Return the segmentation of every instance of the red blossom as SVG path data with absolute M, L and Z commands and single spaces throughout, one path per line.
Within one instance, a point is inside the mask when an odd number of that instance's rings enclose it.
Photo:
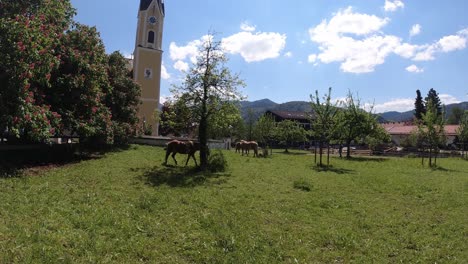
M 24 90 L 28 90 L 29 89 L 31 85 L 29 83 L 25 84 L 24 89 Z
M 96 113 L 98 109 L 99 108 L 95 106 L 93 107 L 92 108 L 92 112 L 95 113 Z
M 27 121 L 31 121 L 31 118 L 29 114 L 27 114 L 26 113 L 25 118 Z
M 35 67 L 35 63 L 31 63 L 29 66 L 29 67 L 32 71 Z
M 50 80 L 51 76 L 51 75 L 49 72 L 46 76 L 46 79 L 49 80 Z

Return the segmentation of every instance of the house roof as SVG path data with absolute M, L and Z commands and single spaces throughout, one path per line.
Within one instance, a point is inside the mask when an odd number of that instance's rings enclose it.
M 386 123 L 382 124 L 382 125 L 387 132 L 391 135 L 410 135 L 412 132 L 417 131 L 418 127 L 415 125 L 409 125 L 404 123 L 396 122 L 394 123 Z M 457 131 L 459 127 L 459 125 L 444 125 L 445 135 L 450 136 L 454 136 L 458 134 Z
M 268 110 L 267 113 L 270 113 L 275 115 L 281 118 L 286 119 L 305 120 L 309 121 L 312 116 L 312 114 L 307 112 L 286 111 L 280 111 L 272 110 Z

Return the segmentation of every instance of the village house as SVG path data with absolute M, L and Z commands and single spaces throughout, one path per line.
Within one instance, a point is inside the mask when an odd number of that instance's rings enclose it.
M 392 142 L 396 145 L 400 146 L 405 140 L 407 140 L 410 135 L 418 130 L 418 126 L 411 124 L 403 122 L 391 122 L 389 123 L 383 123 L 382 125 L 387 132 L 391 137 Z M 447 139 L 446 145 L 449 145 L 453 144 L 455 139 L 457 135 L 457 131 L 460 125 L 444 125 L 445 134 Z

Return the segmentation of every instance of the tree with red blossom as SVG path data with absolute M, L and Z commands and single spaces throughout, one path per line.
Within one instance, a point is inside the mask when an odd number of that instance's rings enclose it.
M 61 61 L 59 67 L 54 70 L 51 77 L 52 86 L 47 93 L 46 99 L 62 117 L 62 122 L 65 133 L 70 134 L 78 134 L 81 140 L 92 139 L 98 139 L 102 143 L 113 143 L 113 133 L 112 116 L 111 112 L 105 103 L 105 99 L 108 94 L 112 92 L 107 73 L 107 57 L 103 43 L 95 27 L 90 27 L 80 24 L 76 24 L 64 34 L 61 40 L 61 45 L 57 47 L 56 52 Z
M 74 11 L 69 1 L 53 0 L 26 0 L 24 1 L 0 1 L 0 58 L 0 86 L 0 133 L 8 128 L 9 134 L 28 141 L 46 141 L 60 129 L 61 117 L 45 99 L 48 90 L 51 86 L 50 79 L 51 73 L 58 65 L 60 60 L 54 52 L 59 45 L 62 34 L 71 24 Z

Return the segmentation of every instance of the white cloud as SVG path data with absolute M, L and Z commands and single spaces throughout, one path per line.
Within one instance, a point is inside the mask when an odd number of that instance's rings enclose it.
M 451 36 L 446 36 L 440 39 L 437 44 L 439 45 L 440 49 L 444 52 L 448 52 L 456 50 L 465 49 L 467 40 L 465 36 L 453 35 L 449 35 Z
M 393 99 L 387 102 L 386 102 L 379 104 L 375 104 L 374 107 L 374 112 L 379 113 L 381 113 L 391 111 L 403 112 L 412 110 L 414 109 L 414 105 L 415 99 L 413 98 L 399 98 L 397 99 Z M 451 95 L 447 94 L 439 94 L 439 97 L 442 103 L 447 105 L 450 104 L 459 103 L 462 102 L 455 97 Z
M 253 33 L 251 32 L 241 32 L 222 39 L 222 45 L 226 52 L 233 54 L 240 54 L 247 63 L 261 61 L 268 59 L 277 58 L 286 45 L 286 35 L 272 32 Z
M 174 69 L 184 72 L 187 72 L 189 68 L 189 64 L 181 60 L 179 60 L 173 65 Z
M 161 78 L 165 80 L 167 80 L 171 78 L 171 76 L 167 71 L 166 67 L 165 67 L 164 63 L 162 63 L 161 74 Z
M 400 0 L 385 0 L 384 10 L 388 12 L 393 12 L 400 8 L 404 8 L 404 3 Z
M 326 64 L 334 62 L 340 63 L 340 68 L 343 72 L 358 73 L 366 73 L 373 72 L 377 66 L 385 63 L 386 58 L 392 54 L 396 54 L 404 58 L 416 61 L 425 61 L 434 60 L 437 53 L 448 52 L 465 48 L 468 41 L 468 28 L 460 31 L 455 35 L 445 36 L 435 43 L 429 44 L 415 45 L 403 42 L 401 37 L 391 35 L 387 35 L 382 32 L 383 27 L 390 21 L 388 18 L 383 18 L 371 15 L 355 13 L 351 7 L 339 10 L 329 21 L 324 20 L 316 26 L 309 29 L 309 33 L 311 41 L 317 43 L 319 52 L 314 60 L 316 60 Z M 415 35 L 421 33 L 421 26 L 417 24 L 413 26 L 410 34 Z M 398 1 L 392 1 L 392 3 L 398 6 Z
M 450 104 L 460 103 L 461 101 L 459 100 L 455 97 L 451 95 L 447 94 L 439 94 L 439 97 L 442 103 L 447 105 Z
M 173 60 L 184 60 L 189 57 L 193 64 L 194 63 L 199 50 L 200 45 L 201 47 L 202 41 L 200 40 L 195 40 L 190 42 L 186 45 L 184 46 L 178 46 L 175 42 L 171 42 L 169 47 L 170 57 Z
M 309 33 L 315 42 L 328 42 L 334 40 L 336 36 L 344 33 L 348 33 L 358 35 L 365 35 L 379 31 L 384 26 L 389 22 L 389 18 L 380 18 L 374 15 L 361 14 L 353 12 L 352 7 L 349 7 L 343 10 L 339 10 L 330 21 L 324 20 L 316 27 L 310 30 Z
M 294 54 L 290 51 L 287 52 L 283 55 L 288 58 L 291 58 L 293 55 Z
M 317 59 L 317 55 L 316 54 L 312 54 L 308 56 L 308 62 L 311 63 L 315 63 Z
M 413 65 L 408 66 L 406 69 L 408 72 L 415 73 L 420 73 L 424 72 L 424 69 L 420 68 L 413 64 Z
M 420 49 L 420 47 L 416 45 L 412 45 L 407 43 L 403 43 L 395 48 L 394 52 L 398 55 L 404 58 L 410 59 L 411 58 L 414 56 L 416 51 Z
M 321 52 L 318 56 L 319 60 L 324 63 L 341 62 L 341 68 L 343 72 L 360 73 L 373 72 L 376 66 L 384 63 L 386 57 L 394 51 L 400 44 L 400 38 L 393 36 L 381 36 L 378 31 L 388 23 L 389 19 L 365 14 L 354 13 L 351 7 L 338 11 L 330 21 L 324 20 L 317 26 L 308 30 L 312 41 L 318 43 Z M 356 35 L 353 37 L 348 35 L 350 34 Z M 364 37 L 359 39 L 360 35 Z
M 410 37 L 412 37 L 420 34 L 421 32 L 421 26 L 418 24 L 414 24 L 416 25 L 413 25 L 409 33 L 410 35 Z
M 381 113 L 391 111 L 403 112 L 408 111 L 414 109 L 414 103 L 415 99 L 411 98 L 401 98 L 399 99 L 392 99 L 391 101 L 385 102 L 381 104 L 375 104 L 374 107 L 374 112 L 379 113 Z
M 242 22 L 240 27 L 242 31 L 252 32 L 256 30 L 256 26 L 254 26 L 250 25 L 247 21 L 243 21 L 245 22 Z

